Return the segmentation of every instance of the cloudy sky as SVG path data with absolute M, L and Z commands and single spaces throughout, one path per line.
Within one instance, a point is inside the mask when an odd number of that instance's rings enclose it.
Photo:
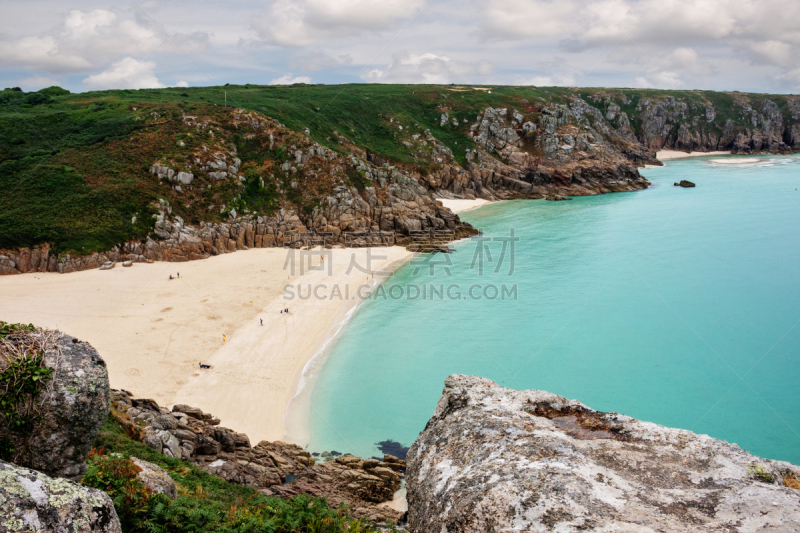
M 97 0 L 1 0 L 0 9 L 0 87 L 19 86 L 28 91 L 57 84 L 74 92 L 101 89 L 258 83 L 450 83 L 680 88 L 800 93 L 800 0 L 507 0 L 137 0 L 133 1 Z

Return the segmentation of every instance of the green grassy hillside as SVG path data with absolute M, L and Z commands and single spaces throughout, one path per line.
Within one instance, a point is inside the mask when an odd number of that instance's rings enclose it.
M 344 136 L 357 146 L 388 161 L 425 171 L 436 164 L 414 152 L 410 138 L 427 130 L 454 152 L 457 162 L 466 166 L 465 149 L 475 147 L 467 132 L 485 107 L 510 107 L 532 115 L 548 104 L 567 103 L 574 94 L 605 113 L 615 104 L 628 114 L 633 132 L 638 134 L 642 123 L 637 105 L 644 98 L 661 99 L 671 96 L 697 110 L 712 104 L 719 119 L 705 127 L 717 133 L 729 118 L 737 126 L 747 126 L 748 114 L 734 104 L 745 100 L 756 109 L 767 97 L 777 104 L 788 121 L 792 114 L 787 96 L 690 91 L 625 90 L 516 87 L 473 88 L 466 86 L 355 85 L 237 86 L 106 91 L 72 94 L 55 87 L 28 94 L 11 88 L 0 92 L 0 231 L 0 249 L 51 243 L 57 252 L 87 253 L 107 249 L 128 239 L 146 237 L 152 230 L 152 204 L 167 194 L 148 170 L 155 160 L 171 155 L 175 140 L 188 132 L 174 119 L 184 113 L 223 117 L 223 104 L 261 113 L 300 133 L 306 127 L 315 141 L 340 152 L 339 136 Z M 224 217 L 223 213 L 211 213 L 203 207 L 228 203 L 246 192 L 247 184 L 231 183 L 175 208 L 186 221 L 211 221 Z M 250 154 L 256 159 L 280 161 L 281 153 Z M 255 201 L 265 210 L 276 207 L 269 197 Z M 247 151 L 246 145 L 233 137 L 228 141 Z M 451 121 L 441 125 L 441 113 L 447 113 Z

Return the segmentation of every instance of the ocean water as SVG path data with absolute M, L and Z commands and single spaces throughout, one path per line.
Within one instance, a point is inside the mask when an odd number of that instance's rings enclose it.
M 483 231 L 487 240 L 468 239 L 457 244 L 454 253 L 428 262 L 416 258 L 383 284 L 385 291 L 364 304 L 327 353 L 310 389 L 309 450 L 345 452 L 367 457 L 381 454 L 376 443 L 389 440 L 410 446 L 434 410 L 446 376 L 455 373 L 480 375 L 514 389 L 542 389 L 580 401 L 597 410 L 612 411 L 734 442 L 756 455 L 800 463 L 800 190 L 800 157 L 788 155 L 745 166 L 722 166 L 703 158 L 674 161 L 664 167 L 641 170 L 654 185 L 647 190 L 573 199 L 565 202 L 515 201 L 495 204 L 461 215 Z M 428 288 L 427 299 L 408 297 L 408 285 Z M 672 186 L 682 178 L 698 183 L 692 190 Z M 515 236 L 512 271 L 510 235 Z M 445 294 L 428 297 L 441 285 Z

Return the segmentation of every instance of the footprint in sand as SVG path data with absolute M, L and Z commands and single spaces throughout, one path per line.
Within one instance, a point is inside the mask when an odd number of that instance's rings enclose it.
M 140 370 L 136 368 L 130 368 L 123 372 L 127 375 L 132 376 L 136 376 L 140 375 Z
M 167 307 L 163 309 L 159 312 L 165 313 L 163 312 L 166 312 L 170 311 L 174 308 L 170 307 Z

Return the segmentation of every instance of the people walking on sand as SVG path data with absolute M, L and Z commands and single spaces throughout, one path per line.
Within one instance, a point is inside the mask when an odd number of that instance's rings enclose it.
M 260 319 L 260 325 L 263 326 L 263 319 Z
M 177 278 L 180 278 L 180 274 L 181 273 L 177 272 Z
M 174 279 L 172 275 L 170 274 L 169 276 L 169 280 L 173 280 Z

